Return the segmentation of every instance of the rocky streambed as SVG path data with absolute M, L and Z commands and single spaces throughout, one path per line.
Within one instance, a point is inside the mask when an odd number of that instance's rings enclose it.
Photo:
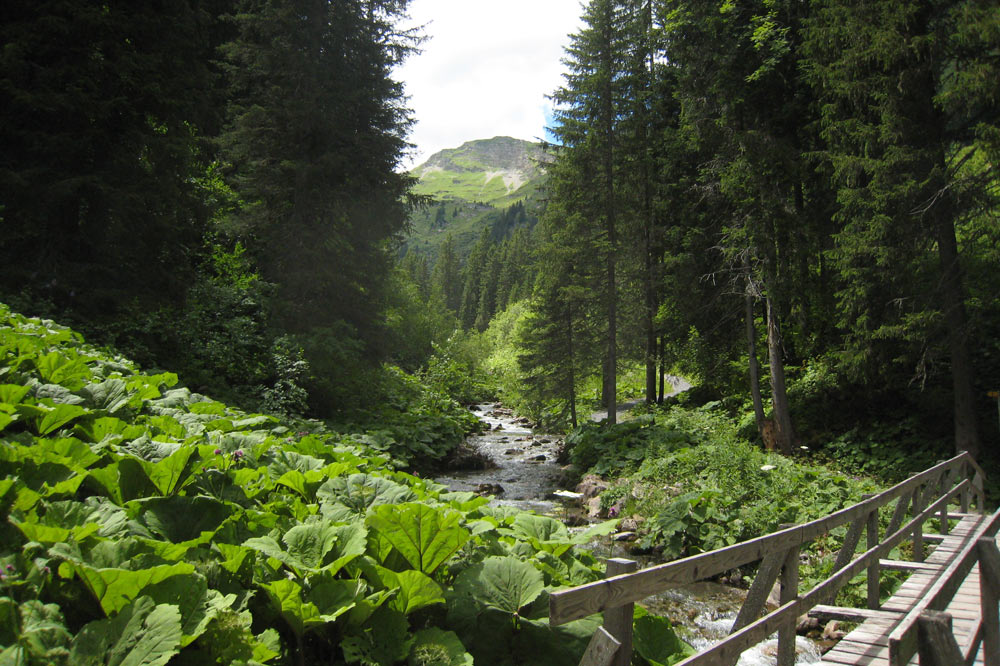
M 596 514 L 597 496 L 602 488 L 597 478 L 585 479 L 578 492 L 559 487 L 569 476 L 558 460 L 563 442 L 558 438 L 533 432 L 529 421 L 498 404 L 485 403 L 473 406 L 473 411 L 485 424 L 484 433 L 467 438 L 466 447 L 472 460 L 479 461 L 472 468 L 446 472 L 434 479 L 455 491 L 471 491 L 491 496 L 494 503 L 505 504 L 566 520 L 573 525 L 585 521 L 588 514 Z M 672 589 L 647 599 L 642 603 L 652 612 L 669 618 L 681 636 L 697 649 L 707 648 L 727 635 L 745 598 L 745 590 L 711 581 Z M 770 666 L 776 663 L 776 639 L 767 641 L 744 653 L 737 666 Z M 797 640 L 797 665 L 815 664 L 821 660 L 817 643 L 800 636 Z M 612 541 L 593 545 L 597 555 L 611 557 L 635 557 L 625 552 L 625 543 Z M 632 525 L 624 525 L 625 531 L 618 536 L 626 539 Z

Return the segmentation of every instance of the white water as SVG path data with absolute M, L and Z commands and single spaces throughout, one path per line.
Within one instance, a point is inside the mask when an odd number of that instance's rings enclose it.
M 561 506 L 554 493 L 562 470 L 557 461 L 559 441 L 532 432 L 530 428 L 517 422 L 517 417 L 495 404 L 481 404 L 473 407 L 473 411 L 490 429 L 483 434 L 470 437 L 467 444 L 488 456 L 498 466 L 487 470 L 454 471 L 435 480 L 457 491 L 476 491 L 482 484 L 499 484 L 505 492 L 491 501 L 556 516 Z M 647 599 L 642 603 L 651 613 L 668 617 L 682 638 L 698 650 L 706 649 L 727 636 L 745 596 L 745 591 L 711 582 L 705 582 L 670 590 Z M 774 666 L 776 662 L 777 639 L 772 638 L 743 653 L 737 666 Z M 807 638 L 796 637 L 796 666 L 820 663 L 821 655 L 815 644 Z M 623 553 L 611 552 L 611 556 L 630 556 Z

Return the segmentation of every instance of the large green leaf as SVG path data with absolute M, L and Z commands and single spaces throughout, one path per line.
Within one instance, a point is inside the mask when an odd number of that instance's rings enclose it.
M 65 628 L 59 607 L 54 604 L 45 604 L 36 600 L 28 600 L 16 605 L 9 599 L 3 597 L 0 618 L 4 622 L 2 644 L 10 646 L 0 654 L 0 666 L 18 666 L 30 664 L 63 664 L 73 635 Z
M 382 583 L 389 588 L 396 588 L 396 594 L 389 606 L 405 614 L 409 614 L 424 607 L 445 601 L 441 586 L 427 575 L 415 570 L 408 570 L 397 573 L 380 567 L 379 574 Z
M 194 569 L 192 564 L 183 562 L 167 565 L 160 565 L 134 570 L 115 568 L 96 568 L 78 561 L 67 561 L 70 570 L 78 576 L 100 604 L 105 613 L 109 616 L 119 611 L 141 595 L 146 587 L 159 583 L 173 576 L 193 573 Z M 53 547 L 50 552 L 65 552 Z
M 38 434 L 44 436 L 54 431 L 72 421 L 88 413 L 86 409 L 77 405 L 63 404 L 59 404 L 52 409 L 46 412 L 40 419 L 36 421 L 36 426 Z
M 633 644 L 636 651 L 653 666 L 670 666 L 695 653 L 692 647 L 680 639 L 675 632 L 670 622 L 667 618 L 644 613 L 639 611 L 633 623 Z
M 301 585 L 285 578 L 262 586 L 272 604 L 285 620 L 296 635 L 301 636 L 308 630 L 334 620 L 354 607 L 353 601 L 338 606 L 338 600 L 346 600 L 346 595 L 342 595 L 344 588 L 337 589 L 329 588 L 318 594 L 318 599 L 325 607 L 323 612 L 313 601 L 303 600 Z
M 116 414 L 129 405 L 129 394 L 126 382 L 120 378 L 111 378 L 98 383 L 92 383 L 83 387 L 80 392 L 85 398 L 89 407 L 103 410 L 109 414 Z
M 334 574 L 355 557 L 364 554 L 367 545 L 365 528 L 361 524 L 337 525 L 318 521 L 294 526 L 283 537 L 285 549 L 273 538 L 269 536 L 252 538 L 244 542 L 244 546 L 258 551 L 287 565 L 298 573 L 324 571 L 329 574 Z
M 81 389 L 92 374 L 83 359 L 75 358 L 71 359 L 58 352 L 54 351 L 35 358 L 35 365 L 41 377 L 47 382 L 61 385 L 74 391 Z
M 16 384 L 0 384 L 0 403 L 5 403 L 13 405 L 20 403 L 31 389 L 27 386 Z
M 363 516 L 370 507 L 382 504 L 394 504 L 408 502 L 418 499 L 416 495 L 409 487 L 378 476 L 360 473 L 345 476 L 339 476 L 328 480 L 316 491 L 316 497 L 322 503 L 325 514 L 330 506 L 344 506 L 354 515 Z
M 172 495 L 189 482 L 198 458 L 196 446 L 182 446 L 173 453 L 157 462 L 139 461 L 147 477 L 161 495 L 166 496 Z
M 157 605 L 150 597 L 144 596 L 122 609 L 114 618 L 95 621 L 84 626 L 74 640 L 70 655 L 70 662 L 75 666 L 164 666 L 180 649 L 183 636 L 181 614 L 176 606 L 165 604 Z
M 525 606 L 535 600 L 544 589 L 543 575 L 531 565 L 515 557 L 505 556 L 493 556 L 461 572 L 455 583 L 455 589 L 458 593 L 470 596 L 475 600 L 489 606 L 511 614 L 517 613 Z
M 411 646 L 408 662 L 409 666 L 473 666 L 473 659 L 455 633 L 432 627 L 417 632 Z
M 373 507 L 365 522 L 397 550 L 413 568 L 430 575 L 457 552 L 471 537 L 470 532 L 461 525 L 462 514 L 455 510 L 418 503 L 407 503 L 396 505 L 381 505 Z
M 151 532 L 174 543 L 179 543 L 197 538 L 206 532 L 215 532 L 239 508 L 213 498 L 202 496 L 191 497 L 174 496 L 172 497 L 155 497 L 129 502 L 128 507 L 136 515 L 139 523 L 148 527 Z
M 205 577 L 196 573 L 173 576 L 159 583 L 145 588 L 144 594 L 149 596 L 158 604 L 169 604 L 177 607 L 181 616 L 182 630 L 181 647 L 186 646 L 199 637 L 206 629 L 211 621 L 222 611 L 232 606 L 236 600 L 236 594 L 223 595 L 217 590 L 209 589 Z
M 283 537 L 289 555 L 301 564 L 303 568 L 314 570 L 321 568 L 326 554 L 332 550 L 338 538 L 337 528 L 329 523 L 313 522 L 292 527 Z

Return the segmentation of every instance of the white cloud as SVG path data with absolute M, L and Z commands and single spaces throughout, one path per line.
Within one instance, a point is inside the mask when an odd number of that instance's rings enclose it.
M 417 146 L 408 167 L 421 162 L 440 149 L 456 147 L 465 141 L 503 135 L 530 140 L 543 137 L 548 105 L 545 97 L 561 85 L 563 48 L 568 44 L 568 35 L 580 29 L 581 0 L 412 0 L 409 11 L 413 25 L 426 24 L 425 33 L 428 37 L 421 54 L 412 56 L 394 75 L 404 82 L 416 122 L 408 139 Z

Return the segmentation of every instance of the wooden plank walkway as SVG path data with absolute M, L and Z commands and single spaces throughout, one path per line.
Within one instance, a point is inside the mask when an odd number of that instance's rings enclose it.
M 890 599 L 880 606 L 880 611 L 875 617 L 871 617 L 845 636 L 838 644 L 824 655 L 820 663 L 824 666 L 889 666 L 889 636 L 907 614 L 925 595 L 960 551 L 967 546 L 977 529 L 987 517 L 980 514 L 961 514 L 961 519 L 924 560 L 925 566 L 915 570 Z M 967 644 L 981 614 L 979 568 L 977 563 L 946 610 L 953 615 L 954 633 L 960 645 Z M 974 663 L 984 664 L 980 654 Z M 915 655 L 909 664 L 919 664 Z

